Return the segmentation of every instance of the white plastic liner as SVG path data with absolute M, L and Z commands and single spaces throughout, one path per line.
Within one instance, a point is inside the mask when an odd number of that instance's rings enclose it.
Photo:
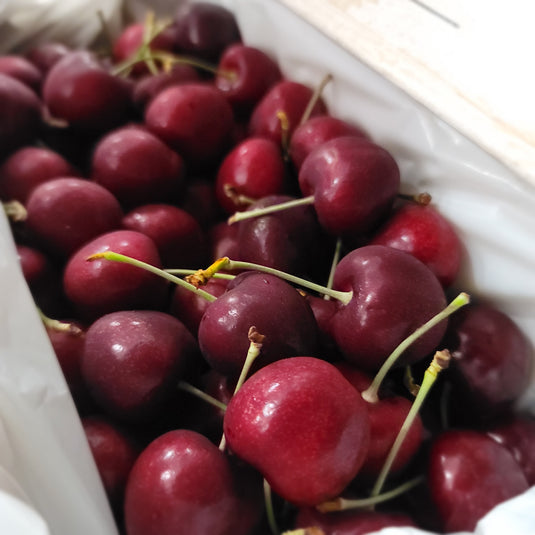
M 358 123 L 393 154 L 401 167 L 404 192 L 430 191 L 436 206 L 454 223 L 466 247 L 464 264 L 457 288 L 489 300 L 513 318 L 535 344 L 535 188 L 421 106 L 275 0 L 228 0 L 220 2 L 236 12 L 245 41 L 274 55 L 288 77 L 316 86 L 327 72 L 335 77 L 323 93 L 332 114 Z M 35 535 L 116 535 L 116 530 L 72 400 L 22 276 L 7 221 L 2 214 L 0 218 L 0 446 L 0 533 Z M 48 39 L 62 39 L 76 47 L 92 41 L 100 30 L 92 14 L 100 8 L 112 31 L 117 28 L 121 13 L 118 0 L 0 0 L 0 51 L 5 52 Z M 477 535 L 532 535 L 535 524 L 535 487 L 524 494 L 499 506 L 479 523 Z M 411 529 L 389 528 L 382 531 L 384 535 L 414 535 L 423 531 Z M 523 407 L 535 410 L 535 388 L 534 384 L 521 402 Z M 148 2 L 131 0 L 126 11 L 139 16 Z M 161 14 L 169 4 L 173 13 L 179 3 L 160 0 L 150 4 Z

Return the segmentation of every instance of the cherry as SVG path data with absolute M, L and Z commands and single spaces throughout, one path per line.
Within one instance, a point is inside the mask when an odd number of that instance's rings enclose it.
M 221 257 L 239 258 L 239 225 L 229 225 L 226 221 L 222 221 L 213 225 L 208 234 L 210 244 L 211 258 L 214 261 Z
M 352 136 L 360 138 L 368 138 L 368 135 L 360 128 L 348 122 L 338 118 L 327 115 L 322 115 L 310 118 L 296 128 L 290 140 L 289 153 L 292 162 L 298 171 L 308 154 L 325 142 L 338 137 Z
M 197 355 L 197 345 L 192 335 L 180 321 L 172 316 L 163 312 L 147 310 L 133 310 L 131 311 L 119 311 L 104 315 L 92 323 L 87 330 L 84 350 L 81 361 L 82 374 L 92 396 L 100 407 L 108 414 L 123 420 L 138 422 L 153 418 L 174 393 L 177 384 L 187 371 L 191 360 Z
M 205 437 L 196 432 L 188 430 L 172 430 L 158 437 L 143 450 L 133 466 L 126 488 L 125 505 L 125 526 L 127 535 L 179 535 L 183 534 L 208 535 L 248 535 L 259 522 L 262 511 L 262 487 L 257 475 L 237 465 Z
M 47 250 L 63 258 L 70 256 L 76 250 L 90 240 L 102 234 L 119 228 L 123 214 L 117 199 L 105 188 L 95 183 L 77 177 L 59 177 L 45 182 L 35 187 L 30 195 L 26 206 L 27 214 L 26 225 L 34 238 Z
M 357 474 L 367 452 L 369 437 L 369 425 L 366 403 L 334 366 L 322 360 L 309 357 L 295 357 L 277 361 L 264 367 L 252 375 L 235 394 L 228 404 L 224 419 L 224 430 L 227 443 L 232 452 L 258 469 L 276 494 L 296 505 L 316 505 L 339 494 Z
M 175 15 L 176 44 L 178 51 L 187 54 L 210 61 L 217 61 L 222 53 L 229 45 L 241 41 L 240 31 L 233 13 L 222 6 L 206 2 L 186 3 L 179 7 Z
M 25 57 L 31 62 L 45 75 L 56 62 L 68 53 L 71 49 L 63 43 L 51 41 L 44 41 L 46 42 L 37 43 L 25 53 Z
M 146 308 L 159 308 L 164 305 L 166 285 L 159 277 L 138 268 L 98 259 L 87 260 L 92 255 L 111 250 L 124 253 L 155 266 L 162 266 L 155 243 L 149 237 L 139 232 L 126 230 L 117 230 L 99 236 L 84 245 L 71 256 L 66 265 L 63 277 L 65 293 L 82 317 L 94 319 L 104 314 L 125 309 Z
M 484 434 L 469 430 L 453 430 L 444 433 L 435 438 L 431 448 L 428 473 L 431 496 L 439 513 L 443 530 L 447 532 L 466 531 L 471 532 L 475 529 L 477 522 L 496 505 L 523 492 L 528 489 L 528 484 L 521 469 L 508 450 Z
M 0 57 L 0 73 L 13 77 L 24 83 L 38 94 L 39 94 L 43 76 L 40 70 L 27 59 L 20 55 L 4 55 Z
M 7 200 L 16 200 L 25 204 L 32 190 L 38 185 L 53 178 L 79 175 L 76 170 L 61 154 L 48 148 L 28 146 L 19 149 L 11 154 L 4 162 L 0 168 L 0 198 Z
M 316 527 L 322 530 L 323 535 L 365 535 L 390 527 L 417 527 L 411 517 L 405 514 L 362 510 L 364 511 L 347 511 L 332 513 L 321 513 L 314 508 L 310 507 L 299 508 L 295 523 L 295 528 L 305 528 Z
M 172 268 L 194 268 L 205 263 L 207 250 L 204 234 L 198 222 L 187 212 L 173 205 L 160 203 L 162 204 L 146 204 L 133 209 L 124 216 L 122 220 L 123 228 L 140 232 L 152 238 L 157 247 L 163 265 Z
M 132 99 L 134 104 L 139 110 L 144 111 L 149 102 L 161 91 L 165 88 L 183 83 L 200 82 L 200 76 L 192 66 L 184 64 L 177 63 L 168 71 L 164 71 L 153 74 L 148 74 L 139 78 L 135 83 L 133 88 Z
M 82 418 L 82 426 L 104 487 L 107 496 L 113 509 L 119 513 L 121 509 L 127 480 L 132 467 L 139 453 L 138 447 L 128 433 L 117 424 L 101 416 L 91 415 Z
M 514 404 L 525 391 L 529 384 L 533 360 L 533 348 L 528 338 L 508 316 L 490 304 L 476 303 L 451 318 L 444 344 L 451 349 L 452 357 L 452 365 L 448 376 L 451 387 L 449 396 L 453 419 L 457 419 L 459 423 L 479 423 L 493 421 L 513 409 Z
M 51 115 L 55 118 L 64 120 L 73 128 L 85 131 L 96 131 L 101 132 L 116 127 L 127 119 L 130 108 L 130 90 L 124 81 L 108 72 L 91 52 L 84 50 L 76 50 L 68 53 L 58 60 L 49 71 L 45 79 L 42 92 L 44 101 Z
M 170 87 L 159 92 L 149 104 L 145 112 L 145 122 L 149 130 L 179 152 L 190 166 L 199 167 L 205 167 L 221 156 L 228 143 L 228 138 L 231 132 L 233 123 L 233 113 L 230 106 L 222 94 L 214 87 L 207 84 L 189 83 Z
M 488 435 L 510 451 L 521 468 L 530 486 L 535 485 L 535 450 L 533 446 L 535 439 L 535 419 L 532 414 L 524 413 L 519 413 L 511 416 L 504 421 L 492 426 L 487 432 Z
M 333 139 L 326 142 L 310 153 L 301 166 L 298 177 L 301 190 L 304 196 L 312 195 L 315 210 L 322 227 L 334 235 L 348 235 L 362 234 L 374 229 L 388 214 L 398 193 L 400 182 L 400 173 L 396 162 L 388 151 L 364 138 L 346 136 Z
M 283 135 L 290 139 L 294 131 L 299 124 L 307 107 L 313 96 L 313 90 L 303 84 L 289 80 L 282 80 L 271 87 L 253 109 L 249 124 L 250 135 L 255 136 L 266 137 L 282 147 L 284 146 Z M 309 116 L 323 115 L 327 113 L 327 107 L 320 97 L 315 103 Z M 288 130 L 284 132 L 281 123 L 280 112 L 284 113 L 288 123 Z
M 214 81 L 216 86 L 225 96 L 232 106 L 236 113 L 242 116 L 246 116 L 270 88 L 282 79 L 282 75 L 278 65 L 273 59 L 264 52 L 257 48 L 238 43 L 227 47 L 219 60 L 218 71 Z
M 12 151 L 32 142 L 37 137 L 41 124 L 42 103 L 38 96 L 24 83 L 10 76 L 0 73 L 0 161 L 7 157 Z
M 458 274 L 463 254 L 462 244 L 452 224 L 432 205 L 422 205 L 414 203 L 406 203 L 396 210 L 373 236 L 370 243 L 389 246 L 402 250 L 414 255 L 431 269 L 445 287 L 451 286 Z
M 207 308 L 199 325 L 198 338 L 201 351 L 211 367 L 224 374 L 236 378 L 242 369 L 249 345 L 248 332 L 251 326 L 255 326 L 260 333 L 266 337 L 257 365 L 263 366 L 273 361 L 302 354 L 316 354 L 318 350 L 318 335 L 315 320 L 307 302 L 292 286 L 275 276 L 254 272 L 247 272 L 237 276 L 227 287 L 227 291 Z
M 442 287 L 435 275 L 421 262 L 407 253 L 384 246 L 368 245 L 351 251 L 339 262 L 334 275 L 334 289 L 355 292 L 348 305 L 338 304 L 338 310 L 331 320 L 331 332 L 345 358 L 365 370 L 371 371 L 378 370 L 389 354 L 409 335 L 446 307 L 446 299 Z M 402 363 L 414 363 L 431 353 L 437 347 L 445 332 L 448 321 L 442 321 L 421 337 L 407 349 L 402 358 Z
M 185 175 L 184 163 L 181 157 L 158 138 L 142 126 L 134 125 L 127 125 L 114 130 L 101 138 L 94 149 L 91 165 L 91 178 L 114 194 L 123 205 L 128 207 L 155 202 L 169 202 L 179 198 Z
M 218 170 L 215 189 L 218 200 L 222 207 L 229 215 L 237 211 L 245 209 L 252 202 L 268 195 L 283 194 L 285 186 L 285 167 L 279 145 L 268 139 L 255 137 L 246 139 L 237 145 L 225 156 Z

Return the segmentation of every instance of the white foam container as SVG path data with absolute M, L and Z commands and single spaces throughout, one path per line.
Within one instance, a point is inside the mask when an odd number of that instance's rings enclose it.
M 332 114 L 358 123 L 393 154 L 401 168 L 403 191 L 429 191 L 437 207 L 453 222 L 465 245 L 466 253 L 458 288 L 491 301 L 514 319 L 535 344 L 535 187 L 432 113 L 428 109 L 275 0 L 228 0 L 220 2 L 236 12 L 245 41 L 274 55 L 288 77 L 315 86 L 328 72 L 334 77 L 323 93 Z M 0 438 L 0 533 L 32 535 L 116 535 L 116 530 L 70 395 L 19 268 L 7 220 L 0 215 Z M 84 31 L 72 27 L 77 16 L 87 17 L 90 9 L 104 5 L 106 15 L 117 28 L 121 17 L 118 2 L 101 0 L 62 2 L 50 0 L 7 0 L 0 4 L 0 50 L 28 43 L 28 35 L 54 38 L 59 35 L 81 46 L 98 32 L 98 25 L 83 26 Z M 525 494 L 497 507 L 477 526 L 479 535 L 531 535 L 535 528 L 535 487 Z M 521 402 L 523 407 L 535 410 L 535 388 L 534 383 Z M 147 4 L 141 0 L 131 0 L 128 5 L 131 14 L 141 15 Z M 419 530 L 391 528 L 382 533 L 412 535 Z M 151 7 L 164 13 L 168 1 L 151 2 Z

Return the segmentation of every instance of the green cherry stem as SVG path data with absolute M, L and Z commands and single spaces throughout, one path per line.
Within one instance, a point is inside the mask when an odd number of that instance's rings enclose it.
M 220 410 L 225 412 L 227 407 L 224 403 L 206 393 L 200 389 L 184 381 L 180 381 L 177 385 L 179 389 L 189 393 L 206 402 L 210 404 Z
M 391 353 L 378 372 L 369 388 L 362 392 L 362 397 L 367 401 L 375 404 L 378 400 L 378 394 L 380 386 L 385 377 L 401 355 L 411 344 L 436 325 L 462 307 L 466 305 L 470 302 L 470 297 L 467 293 L 462 292 L 444 309 L 415 331 L 400 343 L 395 350 Z
M 333 257 L 331 264 L 329 275 L 326 287 L 332 290 L 334 280 L 334 276 L 336 268 L 339 262 L 341 256 L 342 246 L 342 239 L 338 238 L 336 242 L 335 249 Z M 323 295 L 325 300 L 330 300 L 331 296 L 327 295 Z
M 103 251 L 91 255 L 85 260 L 92 261 L 103 259 L 128 264 L 146 270 L 184 288 L 197 294 L 210 302 L 216 301 L 216 297 L 184 280 L 169 273 L 164 270 L 125 255 L 111 251 Z
M 375 496 L 361 499 L 347 499 L 340 497 L 334 500 L 325 502 L 316 506 L 317 510 L 320 512 L 325 513 L 341 511 L 353 509 L 361 509 L 368 508 L 392 499 L 406 492 L 419 485 L 425 480 L 425 476 L 421 475 L 414 478 L 404 483 L 393 489 Z
M 392 446 L 371 492 L 371 498 L 379 495 L 393 463 L 405 438 L 409 431 L 421 407 L 437 378 L 440 372 L 448 367 L 452 356 L 448 350 L 436 351 L 431 363 L 424 373 L 424 377 L 418 393 Z
M 342 304 L 347 305 L 351 300 L 353 296 L 353 291 L 339 291 L 316 284 L 307 280 L 270 267 L 248 262 L 231 260 L 229 257 L 222 257 L 215 262 L 205 270 L 199 270 L 193 277 L 199 276 L 201 281 L 206 280 L 212 276 L 220 270 L 226 270 L 230 271 L 239 270 L 253 270 L 273 275 L 289 282 L 324 295 L 328 295 L 339 300 Z M 191 282 L 195 279 L 187 279 Z
M 273 504 L 271 488 L 268 482 L 264 479 L 263 483 L 264 493 L 264 499 L 266 516 L 272 535 L 279 535 L 280 531 L 276 519 Z
M 232 215 L 228 220 L 228 224 L 233 224 L 248 219 L 270 214 L 300 206 L 309 205 L 314 203 L 314 195 L 288 201 L 266 207 L 237 212 Z
M 72 323 L 51 318 L 45 315 L 41 309 L 38 306 L 37 309 L 38 313 L 44 326 L 54 331 L 59 332 L 65 332 L 77 336 L 81 335 L 84 331 L 76 325 Z
M 300 120 L 299 126 L 303 124 L 309 119 L 313 109 L 315 105 L 320 98 L 326 85 L 334 78 L 331 74 L 327 74 L 316 88 L 305 109 Z
M 194 275 L 199 270 L 187 269 L 176 269 L 170 268 L 172 269 L 164 269 L 164 271 L 170 274 L 180 276 L 187 276 Z M 215 273 L 211 276 L 214 278 L 229 280 L 233 280 L 236 276 L 228 273 Z

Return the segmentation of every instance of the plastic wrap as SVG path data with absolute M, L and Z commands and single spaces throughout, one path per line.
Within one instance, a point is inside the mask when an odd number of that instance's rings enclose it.
M 535 344 L 535 187 L 512 172 L 354 57 L 274 0 L 229 0 L 222 3 L 236 12 L 245 41 L 274 55 L 290 78 L 316 86 L 327 72 L 334 77 L 323 93 L 332 114 L 360 124 L 374 139 L 391 151 L 401 167 L 404 192 L 429 191 L 437 207 L 452 221 L 465 245 L 466 255 L 457 287 L 489 300 L 515 320 Z M 112 535 L 116 533 L 111 514 L 70 395 L 19 268 L 9 226 L 2 213 L 0 220 L 0 399 L 0 534 Z M 113 28 L 120 16 L 120 4 L 110 1 L 3 0 L 0 4 L 0 50 L 7 51 L 52 37 L 80 46 L 95 39 L 100 28 L 87 21 L 88 14 L 102 7 Z M 479 523 L 478 535 L 532 535 L 535 523 L 535 488 L 499 506 Z M 535 409 L 535 388 L 534 383 L 521 402 L 524 408 Z M 420 530 L 392 528 L 383 531 L 384 535 L 412 535 Z M 133 0 L 127 12 L 139 15 L 145 5 L 143 0 Z M 166 5 L 165 0 L 157 2 L 160 12 Z M 178 3 L 172 2 L 171 14 Z

